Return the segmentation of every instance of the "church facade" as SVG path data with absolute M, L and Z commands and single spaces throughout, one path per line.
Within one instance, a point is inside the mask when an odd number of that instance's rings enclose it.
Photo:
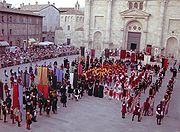
M 147 47 L 151 47 L 154 54 L 162 54 L 168 56 L 173 56 L 177 58 L 180 54 L 180 7 L 179 9 L 180 1 L 178 0 L 85 0 L 85 8 L 84 35 L 85 33 L 84 45 L 90 49 L 94 49 L 102 51 L 106 48 L 113 49 L 117 48 L 122 49 L 139 51 L 143 51 Z

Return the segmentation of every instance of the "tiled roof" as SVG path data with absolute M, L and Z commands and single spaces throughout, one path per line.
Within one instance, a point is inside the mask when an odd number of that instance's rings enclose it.
M 41 16 L 32 12 L 28 11 L 21 11 L 23 10 L 9 8 L 1 7 L 0 10 L 0 12 L 12 13 L 17 14 L 28 15 L 33 16 L 42 17 L 44 16 Z
M 74 8 L 59 8 L 59 9 L 61 13 L 61 15 L 84 15 L 84 12 L 80 10 L 78 10 Z
M 21 10 L 27 10 L 36 12 L 40 11 L 45 8 L 49 6 L 49 4 L 43 4 L 39 5 L 25 5 L 20 7 Z
M 23 10 L 35 12 L 39 12 L 44 9 L 51 6 L 58 10 L 59 11 L 59 9 L 57 9 L 54 5 L 48 4 L 42 4 L 40 5 L 24 5 L 19 8 L 22 10 Z

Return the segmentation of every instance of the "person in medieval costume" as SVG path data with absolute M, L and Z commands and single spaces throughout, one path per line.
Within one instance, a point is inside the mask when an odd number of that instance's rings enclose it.
M 12 124 L 15 124 L 15 115 L 13 107 L 11 107 L 10 113 L 10 117 L 12 121 Z
M 127 111 L 126 109 L 127 109 L 125 101 L 123 101 L 122 106 L 122 111 L 121 109 L 122 115 L 123 120 L 125 117 L 125 115 Z
M 31 115 L 28 111 L 27 113 L 26 118 L 26 127 L 29 131 L 31 129 L 32 119 Z
M 133 114 L 132 121 L 134 121 L 134 116 L 137 115 L 138 117 L 138 122 L 140 122 L 141 111 L 140 104 L 138 102 L 137 105 L 135 107 Z
M 12 103 L 11 95 L 9 95 L 6 99 L 6 103 L 8 114 L 10 114 L 10 111 Z
M 51 104 L 49 97 L 47 100 L 46 112 L 48 117 L 50 117 Z
M 146 115 L 147 117 L 148 113 L 150 106 L 149 99 L 148 97 L 144 103 L 143 108 L 143 113 L 145 117 Z
M 20 111 L 17 107 L 16 110 L 15 117 L 17 124 L 18 122 L 18 127 L 21 127 L 22 116 Z
M 61 97 L 61 102 L 63 105 L 63 107 L 67 107 L 66 102 L 67 104 L 67 98 L 66 94 L 63 94 Z
M 99 89 L 99 80 L 96 80 L 95 83 L 94 90 L 94 94 L 92 94 L 96 97 L 98 97 Z
M 7 113 L 6 102 L 4 101 L 2 105 L 2 113 L 4 118 L 3 119 L 4 123 L 8 122 L 7 121 Z
M 74 91 L 74 96 L 76 101 L 78 101 L 80 96 L 80 92 L 78 88 L 75 88 Z
M 113 88 L 111 86 L 111 89 L 109 91 L 109 99 L 112 99 L 113 97 Z
M 43 96 L 40 96 L 38 101 L 39 109 L 40 110 L 39 114 L 42 115 L 43 102 Z
M 161 121 L 164 116 L 163 107 L 163 102 L 161 101 L 159 105 L 158 105 L 156 109 L 156 113 L 157 125 L 161 125 Z

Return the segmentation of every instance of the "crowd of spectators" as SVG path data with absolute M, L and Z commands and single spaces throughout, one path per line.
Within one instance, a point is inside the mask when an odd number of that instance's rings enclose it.
M 50 46 L 31 46 L 26 48 L 26 49 L 21 48 L 17 48 L 19 49 L 14 51 L 13 52 L 9 50 L 6 50 L 6 52 L 2 54 L 0 54 L 0 67 L 2 68 L 6 67 L 11 66 L 22 64 L 35 62 L 47 59 L 55 58 L 64 56 L 73 55 L 79 54 L 79 49 L 76 48 L 72 46 L 62 46 L 52 45 Z

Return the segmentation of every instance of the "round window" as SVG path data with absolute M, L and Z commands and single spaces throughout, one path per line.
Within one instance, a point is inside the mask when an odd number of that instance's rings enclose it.
M 137 28 L 137 26 L 134 26 L 133 29 L 136 30 Z

